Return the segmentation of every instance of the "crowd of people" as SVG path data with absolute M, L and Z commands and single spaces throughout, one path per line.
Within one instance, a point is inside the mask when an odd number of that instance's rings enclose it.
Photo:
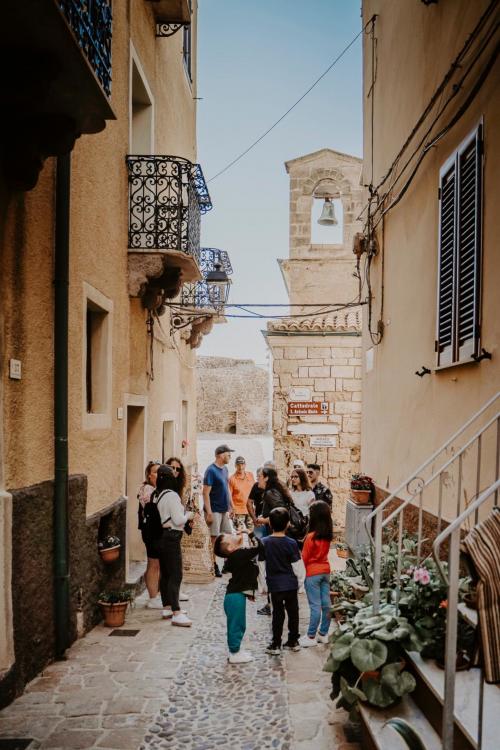
M 333 536 L 332 495 L 328 487 L 320 481 L 320 466 L 296 460 L 286 483 L 280 480 L 274 462 L 268 460 L 255 474 L 247 470 L 245 457 L 235 457 L 235 472 L 229 477 L 228 467 L 233 451 L 227 444 L 216 447 L 214 462 L 206 469 L 203 479 L 203 513 L 210 534 L 214 558 L 214 572 L 217 577 L 230 574 L 224 601 L 230 664 L 245 664 L 253 658 L 240 648 L 246 627 L 246 600 L 255 601 L 257 592 L 267 596 L 267 603 L 256 612 L 272 617 L 272 638 L 266 650 L 271 655 L 279 654 L 282 647 L 294 651 L 326 642 L 330 621 L 329 577 L 330 573 L 329 552 Z M 162 610 L 162 617 L 181 627 L 190 627 L 192 622 L 179 603 L 189 599 L 181 590 L 182 576 L 182 535 L 191 533 L 195 515 L 202 510 L 186 494 L 187 480 L 185 468 L 179 458 L 171 457 L 164 463 L 150 460 L 145 471 L 145 479 L 138 491 L 139 525 L 147 553 L 146 585 L 149 596 L 146 607 Z M 308 632 L 300 637 L 298 593 L 306 592 L 310 615 Z M 288 617 L 288 638 L 282 643 L 285 617 Z M 218 565 L 217 558 L 225 560 L 221 571 Z

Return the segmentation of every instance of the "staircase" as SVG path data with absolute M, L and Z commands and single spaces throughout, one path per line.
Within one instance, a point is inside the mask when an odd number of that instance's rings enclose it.
M 366 522 L 372 545 L 373 565 L 373 599 L 375 611 L 380 607 L 381 565 L 383 554 L 383 530 L 390 526 L 395 532 L 398 545 L 397 580 L 401 577 L 402 539 L 409 519 L 416 521 L 418 565 L 432 553 L 447 587 L 448 599 L 444 671 L 437 667 L 433 661 L 422 659 L 418 653 L 408 653 L 408 669 L 413 672 L 417 683 L 415 691 L 395 707 L 381 711 L 362 704 L 363 748 L 393 750 L 408 747 L 403 741 L 385 722 L 390 718 L 403 718 L 419 732 L 426 750 L 492 750 L 500 746 L 498 719 L 500 715 L 500 686 L 485 684 L 481 667 L 473 667 L 466 671 L 456 671 L 458 610 L 472 626 L 477 627 L 477 612 L 459 604 L 460 540 L 498 505 L 500 485 L 500 392 L 498 392 L 369 515 Z M 432 517 L 437 533 L 434 539 L 429 539 L 429 521 Z M 443 558 L 448 560 L 447 570 L 442 564 Z M 396 589 L 396 604 L 400 592 Z

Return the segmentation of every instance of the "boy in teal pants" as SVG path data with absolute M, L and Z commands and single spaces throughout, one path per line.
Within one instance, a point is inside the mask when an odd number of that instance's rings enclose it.
M 256 559 L 259 551 L 258 542 L 255 546 L 245 547 L 248 542 L 248 536 L 242 532 L 236 535 L 224 534 L 217 537 L 214 549 L 215 555 L 226 559 L 225 570 L 232 575 L 227 586 L 224 602 L 224 609 L 227 620 L 227 637 L 229 652 L 229 663 L 234 664 L 242 664 L 252 661 L 252 656 L 247 652 L 239 649 L 246 630 L 246 598 L 254 599 L 259 570 Z

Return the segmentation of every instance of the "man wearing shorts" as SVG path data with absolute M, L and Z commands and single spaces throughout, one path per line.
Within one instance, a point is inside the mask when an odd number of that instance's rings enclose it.
M 234 451 L 224 444 L 217 447 L 215 451 L 215 461 L 206 470 L 203 482 L 203 494 L 205 517 L 213 545 L 219 534 L 232 533 L 233 529 L 231 521 L 231 517 L 234 513 L 228 481 L 229 481 L 227 465 L 230 460 L 230 454 Z M 217 577 L 222 576 L 215 561 L 214 564 L 214 572 Z

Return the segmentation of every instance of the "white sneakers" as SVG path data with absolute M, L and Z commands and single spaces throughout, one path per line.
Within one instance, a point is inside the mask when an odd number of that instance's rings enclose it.
M 317 646 L 317 642 L 316 638 L 310 638 L 310 637 L 306 635 L 299 637 L 299 643 L 301 647 L 306 648 L 310 647 Z
M 186 614 L 181 611 L 180 613 L 172 616 L 172 625 L 180 627 L 192 627 L 192 621 L 188 618 Z
M 161 600 L 161 598 L 157 597 L 153 598 L 149 598 L 149 599 L 146 603 L 146 608 L 153 609 L 162 609 L 163 607 Z
M 235 653 L 230 653 L 228 660 L 230 664 L 242 664 L 247 663 L 252 661 L 253 659 L 252 655 L 248 652 L 241 650 Z
M 172 610 L 167 608 L 168 609 L 163 609 L 162 614 L 162 619 L 169 619 L 173 617 L 173 615 Z
M 328 634 L 324 635 L 318 634 L 317 637 L 317 642 L 320 644 L 328 644 L 329 642 L 329 638 Z

